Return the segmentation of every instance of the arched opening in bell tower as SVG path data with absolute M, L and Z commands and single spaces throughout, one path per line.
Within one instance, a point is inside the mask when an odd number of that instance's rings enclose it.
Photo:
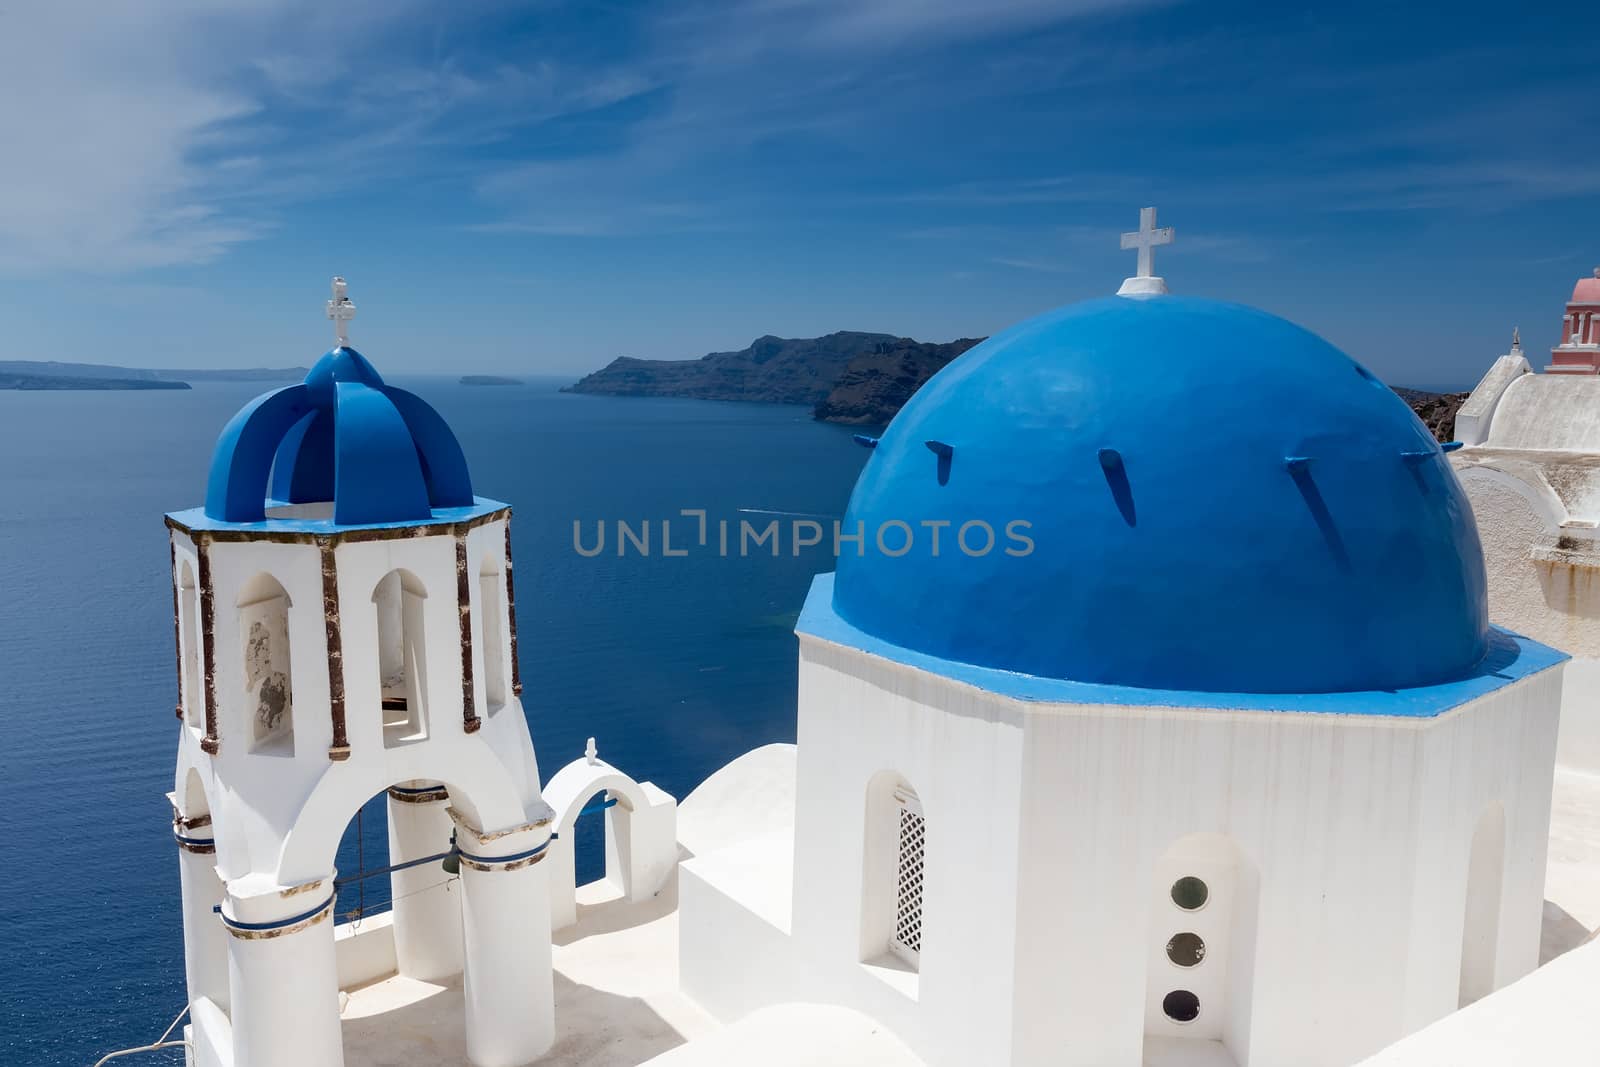
M 241 645 L 244 704 L 251 723 L 252 751 L 293 756 L 294 743 L 289 623 L 290 599 L 284 587 L 270 575 L 263 572 L 246 581 L 237 599 L 238 623 Z
M 194 571 L 186 559 L 181 563 L 179 576 L 180 604 L 179 634 L 182 668 L 181 688 L 185 724 L 197 731 L 204 730 L 205 711 L 200 695 L 200 643 L 199 600 Z
M 506 703 L 506 629 L 503 619 L 505 612 L 504 588 L 500 565 L 492 553 L 484 557 L 479 576 L 483 643 L 484 691 L 489 713 L 493 714 Z
M 408 570 L 396 569 L 385 575 L 378 583 L 372 596 L 377 618 L 379 683 L 384 742 L 387 747 L 427 737 L 427 666 L 425 608 L 427 593 L 420 579 Z

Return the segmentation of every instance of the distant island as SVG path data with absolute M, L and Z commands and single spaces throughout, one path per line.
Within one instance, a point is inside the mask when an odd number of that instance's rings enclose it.
M 517 386 L 525 384 L 522 380 L 514 377 L 476 374 L 460 376 L 459 383 L 466 386 Z
M 622 356 L 562 391 L 617 396 L 689 398 L 810 405 L 817 420 L 868 427 L 884 427 L 925 381 L 984 338 L 966 338 L 944 343 L 932 343 L 886 334 L 843 331 L 812 339 L 785 339 L 767 335 L 740 351 L 710 353 L 696 360 L 648 360 Z M 1469 394 L 1395 388 L 1440 441 L 1452 439 L 1456 412 Z
M 97 377 L 20 373 L 0 369 L 0 389 L 11 390 L 187 390 L 193 387 L 187 382 L 140 378 Z
M 191 381 L 290 382 L 301 380 L 307 372 L 305 367 L 228 369 L 154 369 L 53 361 L 0 360 L 0 389 L 23 390 L 152 390 L 189 389 Z

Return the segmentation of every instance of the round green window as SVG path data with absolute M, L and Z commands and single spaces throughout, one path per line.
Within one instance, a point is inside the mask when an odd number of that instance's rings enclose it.
M 1206 947 L 1203 939 L 1193 932 L 1182 932 L 1170 939 L 1166 946 L 1166 953 L 1170 961 L 1178 966 L 1187 968 L 1197 966 L 1205 957 Z
M 1197 910 L 1205 905 L 1209 896 L 1208 886 L 1202 879 L 1192 876 L 1186 876 L 1177 880 L 1171 887 L 1171 898 L 1178 907 L 1190 911 Z
M 1163 1012 L 1175 1022 L 1182 1023 L 1192 1022 L 1198 1016 L 1200 1008 L 1199 998 L 1192 992 L 1187 990 L 1174 990 L 1165 996 L 1162 1003 Z

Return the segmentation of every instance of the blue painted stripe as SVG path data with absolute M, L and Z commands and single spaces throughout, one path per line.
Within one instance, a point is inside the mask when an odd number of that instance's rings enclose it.
M 580 817 L 602 811 L 616 805 L 618 801 L 613 797 L 609 797 L 603 801 L 589 804 L 579 811 L 576 817 Z
M 1158 707 L 1423 718 L 1434 717 L 1568 660 L 1567 654 L 1498 627 L 1490 627 L 1489 653 L 1468 676 L 1453 682 L 1404 689 L 1311 693 L 1250 693 L 1140 688 L 1041 677 L 957 662 L 906 649 L 863 632 L 841 617 L 833 607 L 834 574 L 816 575 L 795 631 L 1024 702 Z
M 264 923 L 249 923 L 231 918 L 223 911 L 220 904 L 214 905 L 212 910 L 220 916 L 224 924 L 233 929 L 248 931 L 267 931 L 289 927 L 312 918 L 333 905 L 335 897 L 331 896 L 321 904 L 303 913 L 286 919 Z
M 484 865 L 504 864 L 530 858 L 544 852 L 555 838 L 552 834 L 552 837 L 531 850 L 506 856 L 484 857 L 471 854 L 457 848 L 457 852 L 463 859 Z

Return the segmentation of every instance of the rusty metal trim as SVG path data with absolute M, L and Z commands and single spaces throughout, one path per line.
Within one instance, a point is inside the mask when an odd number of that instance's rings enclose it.
M 328 540 L 335 544 L 382 540 L 398 540 L 430 536 L 447 536 L 457 530 L 470 530 L 508 515 L 510 510 L 509 505 L 480 516 L 452 523 L 442 522 L 401 526 L 337 530 L 326 533 L 307 531 L 269 530 L 197 530 L 169 515 L 165 516 L 166 527 L 196 537 L 204 537 L 217 543 L 232 542 L 279 543 L 312 545 Z
M 505 534 L 505 556 L 504 569 L 510 649 L 512 688 L 513 695 L 520 697 L 523 691 L 518 653 L 518 642 L 514 588 L 511 534 L 510 524 L 511 520 L 511 509 L 506 509 L 504 530 Z
M 470 596 L 470 574 L 466 541 L 467 531 L 463 523 L 457 530 L 455 541 L 455 559 L 457 583 L 463 717 L 463 731 L 469 734 L 477 732 L 482 725 L 475 711 L 472 623 Z
M 174 838 L 180 849 L 193 854 L 204 855 L 214 855 L 216 851 L 215 839 L 196 839 L 180 834 L 175 830 Z
M 216 693 L 216 656 L 214 626 L 214 595 L 210 559 L 210 539 L 203 533 L 194 538 L 198 561 L 198 576 L 203 665 L 203 680 L 206 732 L 201 741 L 201 749 L 209 755 L 216 755 L 220 748 Z
M 187 830 L 197 829 L 212 824 L 212 817 L 210 813 L 205 813 L 189 818 L 184 817 L 174 807 L 173 822 L 175 828 Z
M 468 867 L 476 871 L 491 873 L 498 871 L 513 871 L 532 866 L 542 861 L 549 852 L 541 851 L 533 856 L 508 863 L 480 863 L 458 853 L 458 860 L 461 866 Z
M 321 575 L 328 673 L 330 715 L 332 723 L 332 739 L 328 755 L 331 761 L 338 762 L 349 759 L 350 753 L 346 720 L 345 685 L 340 618 L 340 608 L 334 538 L 324 537 L 317 541 L 320 552 Z
M 532 831 L 547 827 L 553 822 L 553 816 L 540 819 L 502 830 L 486 832 L 469 822 L 463 813 L 452 806 L 446 810 L 459 828 L 470 834 L 482 845 L 515 834 Z
M 397 802 L 412 804 L 423 804 L 449 800 L 449 794 L 447 788 L 442 785 L 436 788 L 411 792 L 405 791 L 396 786 L 389 787 L 387 791 L 388 798 Z
M 281 937 L 302 931 L 316 925 L 329 918 L 333 913 L 335 897 L 330 897 L 312 916 L 285 926 L 266 929 L 241 929 L 219 909 L 217 913 L 221 918 L 223 927 L 234 937 L 243 940 L 263 940 Z

